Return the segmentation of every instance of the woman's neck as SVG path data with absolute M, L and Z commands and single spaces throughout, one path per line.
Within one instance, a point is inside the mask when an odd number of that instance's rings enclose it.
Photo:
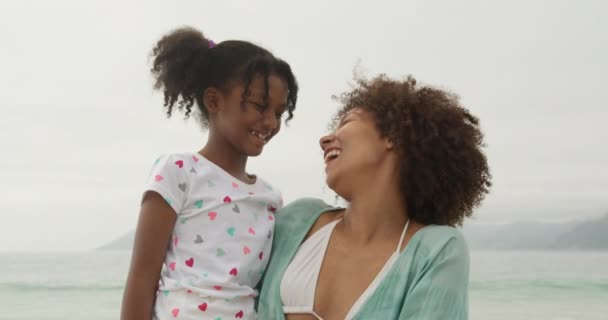
M 392 239 L 396 235 L 400 235 L 408 219 L 405 206 L 397 203 L 388 203 L 393 201 L 386 202 L 389 197 L 373 198 L 359 199 L 350 203 L 343 218 L 343 222 L 345 229 L 350 235 L 352 240 L 361 244 L 365 244 L 381 240 Z
M 359 183 L 362 188 L 355 188 L 350 198 L 350 203 L 345 213 L 343 221 L 344 228 L 353 242 L 363 245 L 373 242 L 392 239 L 396 236 L 399 237 L 403 230 L 408 219 L 406 198 L 405 200 L 399 186 L 399 175 L 396 175 L 394 169 L 388 169 L 386 170 L 378 170 L 372 175 L 365 178 L 365 184 Z

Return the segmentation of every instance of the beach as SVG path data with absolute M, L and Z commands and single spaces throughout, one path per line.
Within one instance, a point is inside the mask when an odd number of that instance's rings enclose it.
M 491 320 L 543 319 L 550 320 L 605 320 L 608 309 L 608 252 L 543 251 L 471 251 L 470 319 Z M 118 319 L 124 283 L 128 269 L 130 253 L 126 251 L 108 252 L 100 251 L 77 253 L 0 253 L 0 261 L 5 271 L 0 276 L 0 320 L 65 320 L 88 319 L 111 320 Z

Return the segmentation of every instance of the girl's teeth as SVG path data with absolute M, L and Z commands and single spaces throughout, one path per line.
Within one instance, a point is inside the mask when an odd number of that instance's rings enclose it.
M 265 140 L 266 137 L 267 136 L 260 133 L 253 131 L 251 131 L 252 134 L 259 138 L 263 140 Z

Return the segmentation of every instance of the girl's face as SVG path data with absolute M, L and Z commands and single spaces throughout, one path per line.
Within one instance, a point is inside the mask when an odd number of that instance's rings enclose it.
M 282 115 L 286 109 L 288 98 L 288 86 L 285 80 L 274 74 L 269 74 L 268 79 L 268 96 L 265 100 L 264 76 L 259 75 L 253 76 L 249 87 L 250 93 L 244 102 L 242 100 L 245 89 L 243 85 L 235 85 L 228 94 L 217 93 L 217 111 L 213 120 L 213 124 L 209 123 L 211 130 L 215 130 L 227 143 L 239 153 L 249 156 L 258 156 L 262 151 L 265 145 L 280 131 Z
M 383 138 L 378 131 L 372 114 L 359 108 L 355 108 L 342 117 L 334 133 L 320 138 L 320 145 L 323 150 L 326 167 L 326 181 L 329 187 L 346 200 L 350 201 L 351 190 L 359 184 L 365 183 L 367 177 L 374 174 L 392 148 L 387 138 Z

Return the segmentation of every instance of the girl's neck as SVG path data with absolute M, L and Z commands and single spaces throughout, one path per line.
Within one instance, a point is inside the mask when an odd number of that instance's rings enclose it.
M 211 138 L 209 140 L 203 149 L 198 152 L 207 159 L 215 164 L 234 177 L 244 182 L 251 183 L 254 178 L 246 173 L 246 167 L 248 156 L 237 151 L 227 143 L 222 143 L 214 142 Z

